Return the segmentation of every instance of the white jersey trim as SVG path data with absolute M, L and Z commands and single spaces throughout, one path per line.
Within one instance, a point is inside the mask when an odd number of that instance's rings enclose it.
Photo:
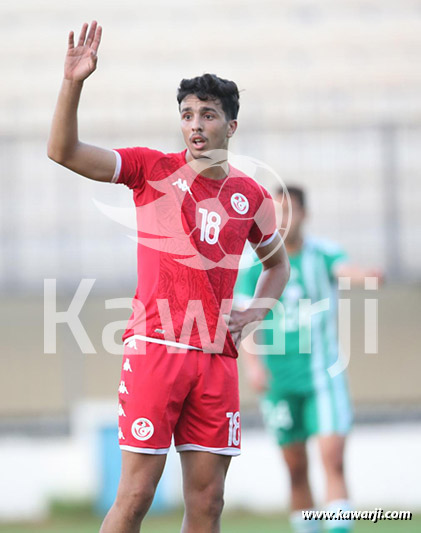
M 169 448 L 157 449 L 135 447 L 126 445 L 120 445 L 120 449 L 122 450 L 129 451 L 136 453 L 141 453 L 151 455 L 163 455 L 168 453 L 169 452 Z
M 278 234 L 278 230 L 274 230 L 276 231 L 268 238 L 264 241 L 263 241 L 258 245 L 254 248 L 256 249 L 261 248 L 270 244 L 275 238 L 279 233 Z
M 113 150 L 114 153 L 116 157 L 116 164 L 114 174 L 111 180 L 111 183 L 115 183 L 117 182 L 120 175 L 122 163 L 121 155 L 115 150 Z
M 149 342 L 166 345 L 168 346 L 180 348 L 185 349 L 190 349 L 195 350 L 202 351 L 200 348 L 193 346 L 173 341 L 163 340 L 135 334 L 125 339 L 124 344 L 128 344 L 132 339 L 137 339 Z
M 195 444 L 184 444 L 176 446 L 177 452 L 188 451 L 205 451 L 216 454 L 220 455 L 233 456 L 237 456 L 241 454 L 241 449 L 232 447 L 221 448 L 217 448 L 207 447 Z

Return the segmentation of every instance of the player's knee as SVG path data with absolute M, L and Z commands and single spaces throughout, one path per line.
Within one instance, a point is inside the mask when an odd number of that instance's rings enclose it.
M 301 485 L 307 483 L 308 477 L 308 472 L 307 461 L 304 457 L 300 457 L 293 461 L 288 461 L 288 467 L 290 475 L 291 483 L 293 485 Z
M 127 488 L 123 490 L 120 490 L 116 500 L 116 506 L 122 510 L 127 517 L 134 518 L 143 518 L 152 503 L 154 497 L 155 489 L 154 485 L 144 485 L 146 486 L 139 487 Z
M 328 475 L 343 476 L 344 474 L 344 461 L 342 449 L 338 447 L 332 446 L 331 448 L 324 451 L 323 456 L 323 461 L 326 472 Z
M 307 468 L 297 467 L 292 470 L 290 470 L 290 476 L 292 485 L 301 485 L 306 484 L 308 480 L 307 473 Z
M 325 462 L 326 469 L 328 473 L 338 476 L 342 477 L 344 474 L 344 463 L 343 458 L 341 454 L 330 454 Z
M 224 505 L 224 499 L 223 488 L 208 487 L 204 489 L 193 491 L 188 495 L 186 495 L 186 508 L 193 510 L 196 514 L 198 511 L 201 515 L 210 517 L 216 519 L 221 515 Z
M 224 505 L 224 499 L 222 494 L 220 495 L 215 495 L 207 499 L 204 506 L 204 512 L 209 516 L 215 519 L 218 519 L 222 513 Z

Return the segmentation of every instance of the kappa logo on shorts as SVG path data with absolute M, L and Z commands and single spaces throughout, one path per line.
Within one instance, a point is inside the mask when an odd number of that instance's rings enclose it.
M 147 440 L 153 436 L 154 432 L 154 427 L 151 421 L 146 418 L 138 418 L 133 422 L 131 431 L 134 438 L 138 440 L 143 441 Z
M 248 212 L 249 208 L 249 204 L 248 200 L 243 194 L 239 193 L 234 193 L 231 197 L 231 204 L 234 210 L 241 215 L 245 214 Z
M 130 361 L 127 357 L 126 359 L 123 366 L 123 370 L 125 371 L 132 372 L 132 367 L 131 369 Z
M 121 381 L 119 386 L 118 391 L 121 394 L 129 394 L 128 390 L 126 386 L 125 381 Z
M 136 339 L 134 338 L 129 338 L 127 342 L 127 347 L 132 349 L 137 350 Z

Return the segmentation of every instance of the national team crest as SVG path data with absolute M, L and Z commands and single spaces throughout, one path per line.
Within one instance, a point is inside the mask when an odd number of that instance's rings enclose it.
M 133 422 L 131 431 L 134 438 L 138 440 L 143 441 L 147 440 L 151 438 L 154 432 L 154 427 L 151 421 L 146 418 L 138 418 Z
M 173 262 L 190 268 L 200 270 L 210 270 L 214 268 L 238 269 L 242 249 L 232 246 L 233 225 L 243 232 L 252 227 L 257 239 L 259 231 L 262 237 L 273 233 L 274 225 L 274 202 L 264 188 L 259 185 L 257 178 L 261 173 L 266 177 L 270 174 L 279 181 L 288 203 L 288 220 L 282 229 L 284 238 L 289 229 L 291 218 L 290 199 L 285 185 L 280 177 L 266 164 L 253 158 L 231 154 L 225 150 L 207 151 L 208 167 L 221 166 L 222 161 L 230 161 L 234 168 L 240 170 L 227 178 L 239 178 L 243 172 L 252 179 L 246 184 L 247 188 L 237 187 L 236 182 L 230 179 L 223 180 L 217 192 L 201 186 L 194 190 L 193 185 L 197 176 L 195 168 L 188 163 L 180 167 L 179 157 L 174 155 L 172 164 L 160 163 L 147 180 L 148 201 L 138 203 L 134 217 L 132 208 L 110 206 L 94 201 L 100 210 L 110 218 L 133 230 L 131 237 L 140 245 L 155 251 L 173 256 Z M 126 341 L 125 345 L 136 351 L 135 341 Z M 282 202 L 278 202 L 278 210 L 282 207 Z M 278 240 L 278 247 L 282 246 L 282 240 Z M 213 247 L 201 246 L 203 242 Z M 249 197 L 254 199 L 251 206 Z M 260 262 L 256 255 L 255 261 Z M 164 332 L 154 330 L 160 334 Z
M 231 197 L 231 204 L 234 210 L 238 213 L 242 215 L 247 213 L 249 209 L 249 204 L 248 200 L 243 194 L 239 193 L 234 193 Z

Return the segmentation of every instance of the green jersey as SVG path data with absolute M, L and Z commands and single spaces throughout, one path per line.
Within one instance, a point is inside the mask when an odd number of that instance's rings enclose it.
M 346 253 L 336 245 L 327 241 L 306 239 L 299 253 L 289 257 L 291 268 L 290 279 L 280 300 L 282 305 L 267 314 L 266 320 L 270 320 L 273 327 L 266 329 L 259 329 L 255 337 L 256 344 L 264 344 L 268 349 L 263 348 L 264 354 L 264 361 L 270 372 L 271 381 L 270 386 L 286 393 L 304 393 L 332 385 L 330 376 L 326 370 L 338 359 L 337 320 L 337 302 L 335 268 L 339 263 L 346 261 Z M 261 272 L 260 262 L 248 268 L 240 268 L 234 295 L 240 301 L 253 296 L 257 280 Z

